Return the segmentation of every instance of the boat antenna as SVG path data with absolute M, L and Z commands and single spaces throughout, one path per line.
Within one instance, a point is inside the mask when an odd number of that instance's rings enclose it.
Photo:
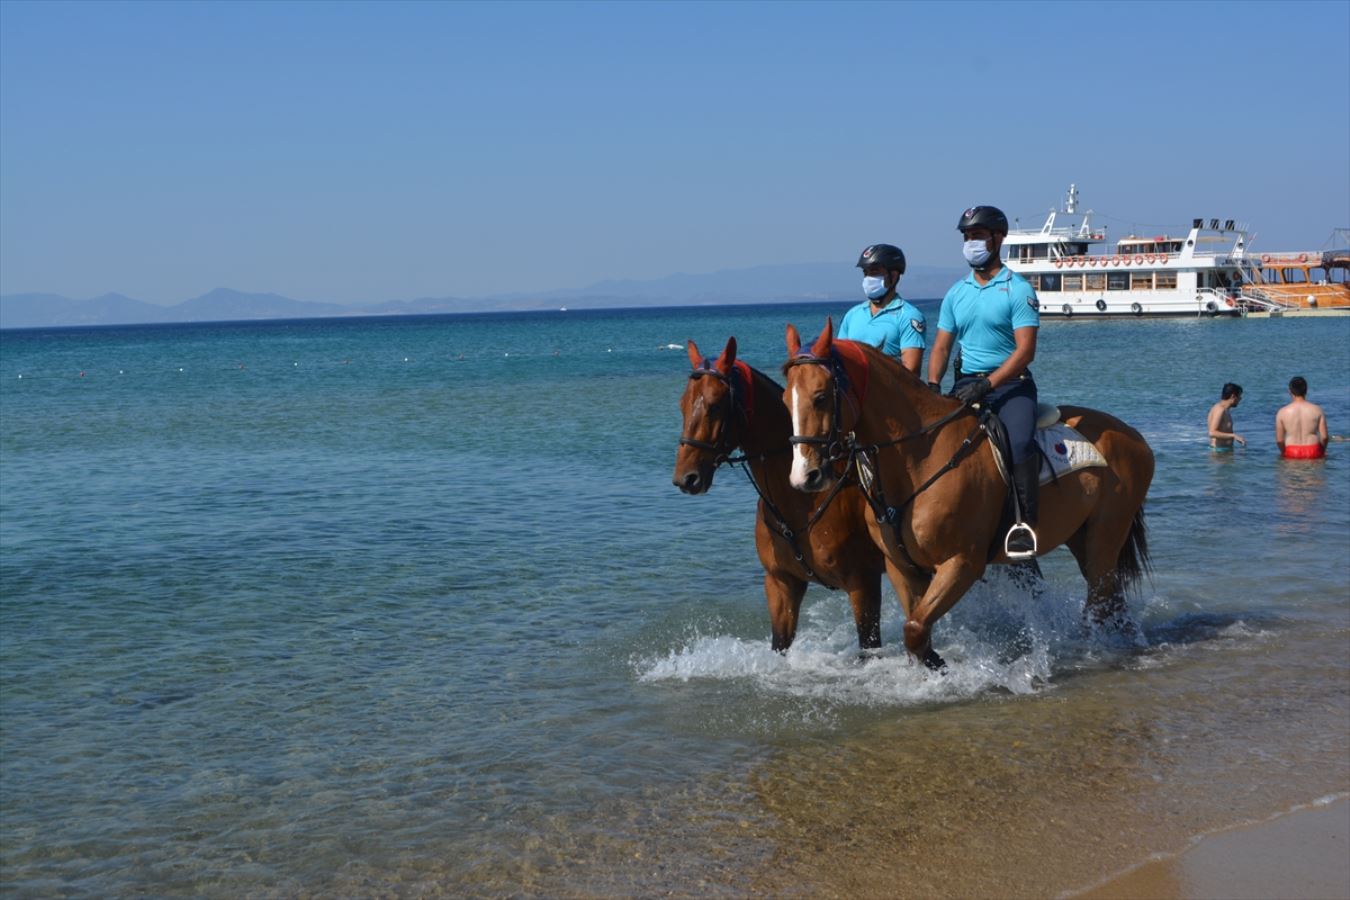
M 1078 191 L 1075 184 L 1071 183 L 1068 190 L 1064 212 L 1071 215 L 1076 213 L 1078 195 Z

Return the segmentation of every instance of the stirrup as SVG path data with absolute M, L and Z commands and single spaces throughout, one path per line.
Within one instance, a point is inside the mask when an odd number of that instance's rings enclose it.
M 1012 525 L 1005 536 L 1004 547 L 1004 553 L 1011 560 L 1022 560 L 1034 558 L 1037 554 L 1038 543 L 1036 534 L 1029 524 L 1019 522 Z M 1015 537 L 1020 538 L 1024 536 L 1030 537 L 1031 550 L 1011 550 L 1011 543 Z

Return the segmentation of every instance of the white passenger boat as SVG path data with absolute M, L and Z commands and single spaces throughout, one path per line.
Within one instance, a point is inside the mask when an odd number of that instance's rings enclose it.
M 1046 318 L 1122 316 L 1239 316 L 1246 304 L 1242 294 L 1243 285 L 1252 281 L 1247 228 L 1229 219 L 1194 219 L 1185 236 L 1132 234 L 1110 241 L 1104 228 L 1091 224 L 1091 209 L 1076 222 L 1060 226 L 1059 216 L 1077 216 L 1077 188 L 1071 184 L 1064 210 L 1052 210 L 1040 229 L 1011 229 L 1003 245 L 1006 265 L 1029 280 L 1039 296 L 1041 316 Z

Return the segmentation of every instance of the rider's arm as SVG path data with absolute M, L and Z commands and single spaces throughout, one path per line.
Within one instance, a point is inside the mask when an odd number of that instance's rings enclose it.
M 939 328 L 936 335 L 930 355 L 928 371 L 928 382 L 940 383 L 945 372 L 953 343 L 954 339 L 953 333 Z
M 917 376 L 919 376 L 922 362 L 923 352 L 923 348 L 904 348 L 900 354 L 900 361 L 904 367 Z
M 1014 329 L 1015 350 L 989 377 L 990 385 L 997 387 L 1012 380 L 1021 374 L 1030 366 L 1035 356 L 1038 328 L 1031 326 Z

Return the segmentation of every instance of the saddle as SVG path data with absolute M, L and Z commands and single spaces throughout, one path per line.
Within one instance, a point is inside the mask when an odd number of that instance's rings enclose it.
M 1106 460 L 1093 444 L 1074 429 L 1060 421 L 1062 411 L 1055 405 L 1038 403 L 1035 439 L 1037 455 L 1040 461 L 1039 483 L 1043 485 L 1058 480 L 1059 476 L 1084 468 L 1107 466 Z M 988 437 L 990 450 L 1006 488 L 1006 495 L 998 530 L 1003 535 L 1020 518 L 1017 499 L 1011 475 L 1012 466 L 1010 444 L 1005 427 L 996 414 L 981 411 L 981 425 Z M 989 558 L 994 559 L 1002 549 L 1002 541 L 996 541 L 990 549 Z
M 1057 406 L 1038 402 L 1037 409 L 1036 436 L 1037 454 L 1041 461 L 1040 484 L 1044 485 L 1057 480 L 1059 476 L 1084 468 L 1104 467 L 1108 464 L 1094 444 L 1073 428 L 1061 422 L 1061 411 Z M 1011 464 L 1010 445 L 1003 423 L 992 413 L 982 423 L 990 440 L 990 448 L 1001 476 L 1011 488 Z

